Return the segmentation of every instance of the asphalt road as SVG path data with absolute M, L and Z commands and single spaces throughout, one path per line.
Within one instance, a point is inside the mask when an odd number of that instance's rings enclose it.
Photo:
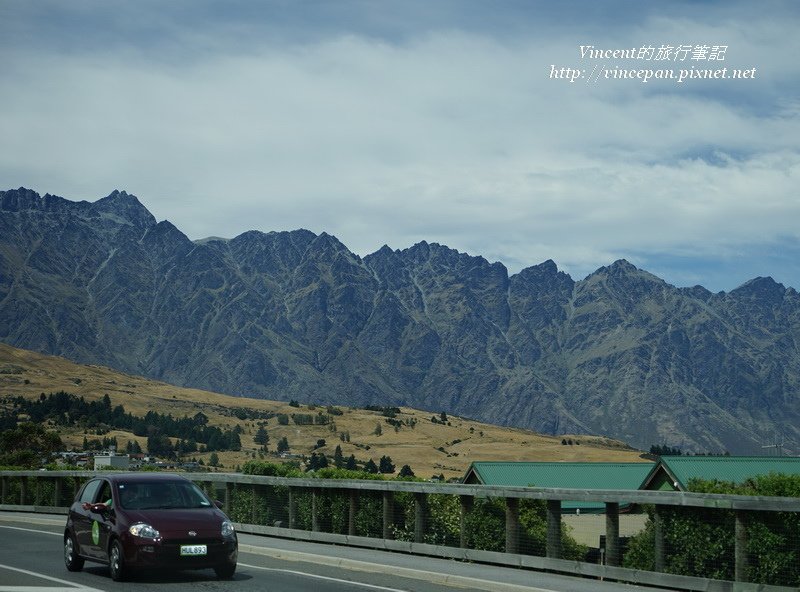
M 376 551 L 241 535 L 238 568 L 233 580 L 219 581 L 212 570 L 136 574 L 131 581 L 116 583 L 109 578 L 107 566 L 87 562 L 82 572 L 68 572 L 63 565 L 62 538 L 64 517 L 0 512 L 0 592 L 94 592 L 98 591 L 177 592 L 239 591 L 322 592 L 516 592 L 599 592 L 618 590 L 620 586 L 605 582 L 433 559 Z M 623 586 L 629 592 L 648 590 L 635 586 Z

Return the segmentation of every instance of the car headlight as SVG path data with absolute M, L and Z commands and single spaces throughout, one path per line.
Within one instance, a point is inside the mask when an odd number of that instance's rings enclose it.
M 148 524 L 144 523 L 138 523 L 133 525 L 129 528 L 129 532 L 133 535 L 138 537 L 155 539 L 160 537 L 160 532 Z
M 222 522 L 221 529 L 221 535 L 224 537 L 228 537 L 233 535 L 235 531 L 233 524 L 228 520 Z

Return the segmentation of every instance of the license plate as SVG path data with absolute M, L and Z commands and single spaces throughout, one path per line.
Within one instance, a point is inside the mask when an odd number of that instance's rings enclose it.
M 207 554 L 207 545 L 180 545 L 180 556 L 201 556 Z

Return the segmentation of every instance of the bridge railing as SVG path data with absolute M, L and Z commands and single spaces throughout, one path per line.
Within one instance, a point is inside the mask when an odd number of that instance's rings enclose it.
M 754 590 L 773 591 L 796 590 L 800 587 L 800 499 L 793 498 L 645 491 L 549 489 L 418 482 L 295 478 L 213 473 L 185 473 L 215 499 L 219 499 L 241 532 L 372 548 L 571 574 L 617 581 L 690 590 Z M 88 478 L 109 472 L 41 471 L 0 471 L 0 509 L 64 514 L 81 486 Z M 584 508 L 583 513 L 565 513 L 561 507 Z

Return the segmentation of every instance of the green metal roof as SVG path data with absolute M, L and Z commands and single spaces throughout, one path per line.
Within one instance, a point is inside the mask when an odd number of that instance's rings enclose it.
M 476 482 L 488 485 L 577 489 L 611 489 L 638 490 L 654 465 L 648 462 L 636 463 L 576 462 L 479 462 L 472 463 L 463 480 L 467 482 Z M 578 510 L 585 512 L 603 512 L 606 505 L 602 503 L 575 501 L 562 501 L 562 511 L 571 512 Z
M 473 462 L 465 477 L 469 477 L 471 472 L 475 473 L 481 483 L 489 485 L 520 486 L 579 489 L 613 489 L 638 490 L 653 467 L 653 463 L 648 462 L 636 463 L 578 462 Z
M 742 483 L 750 478 L 771 473 L 800 474 L 800 458 L 792 457 L 747 457 L 725 456 L 716 457 L 694 456 L 664 456 L 645 481 L 645 484 L 653 482 L 655 476 L 663 470 L 678 484 L 678 489 L 685 490 L 690 479 L 697 478 Z

